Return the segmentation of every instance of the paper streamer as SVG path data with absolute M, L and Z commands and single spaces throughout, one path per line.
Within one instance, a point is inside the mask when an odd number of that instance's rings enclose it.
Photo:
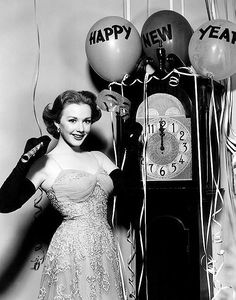
M 36 93 L 38 84 L 39 74 L 40 65 L 41 49 L 40 36 L 39 27 L 37 19 L 37 0 L 34 0 L 33 4 L 34 6 L 34 18 L 36 29 L 37 50 L 36 57 L 36 67 L 33 86 L 32 100 L 33 108 L 33 112 L 36 124 L 38 128 L 41 137 L 42 135 L 42 130 L 37 116 L 36 105 Z M 45 258 L 46 252 L 43 247 L 42 243 L 39 243 L 39 244 L 35 246 L 35 252 L 41 251 L 40 252 L 40 254 L 34 259 L 30 261 L 34 264 L 33 265 L 32 270 L 38 270 L 43 263 Z M 38 197 L 34 198 L 34 207 L 37 209 L 34 215 L 35 220 L 42 212 L 42 207 L 40 204 L 41 201 L 43 196 L 43 192 L 40 188 L 40 194 Z
M 124 18 L 128 20 L 129 22 L 131 19 L 131 0 L 123 0 L 123 12 Z
M 129 116 L 129 112 L 131 103 L 124 95 L 123 82 L 126 80 L 127 76 L 126 74 L 123 78 L 121 83 L 113 82 L 109 83 L 109 90 L 104 90 L 99 94 L 98 101 L 98 105 L 104 110 L 110 111 L 112 131 L 113 151 L 114 149 L 115 161 L 116 165 L 118 164 L 117 157 L 117 142 L 121 142 L 116 140 L 114 120 L 114 113 L 119 114 L 126 120 L 126 116 Z M 132 225 L 130 223 L 130 229 L 128 230 L 126 235 L 127 241 L 131 246 L 131 250 L 127 265 L 130 275 L 128 276 L 129 290 L 129 297 L 136 300 L 136 273 L 133 267 L 134 261 L 136 254 L 136 244 L 135 239 L 133 235 Z M 119 256 L 120 266 L 122 266 L 125 271 L 126 267 L 124 259 L 119 242 L 117 238 L 117 243 L 119 252 Z M 116 213 L 116 202 L 117 200 L 115 196 L 114 198 L 112 214 L 112 224 L 115 229 L 116 227 L 115 217 Z M 129 299 L 127 297 L 125 285 L 125 276 L 123 273 L 121 267 L 122 284 L 123 288 L 123 292 L 125 299 Z M 117 93 L 112 90 L 113 85 L 118 85 L 121 89 L 121 94 Z M 121 163 L 120 167 L 122 171 L 124 166 L 126 158 L 126 149 L 123 156 Z M 126 111 L 123 115 L 122 109 Z M 106 102 L 106 105 L 103 103 Z
M 181 0 L 181 13 L 184 17 L 185 15 L 185 0 Z
M 33 103 L 33 111 L 35 119 L 37 125 L 41 136 L 42 136 L 42 130 L 39 123 L 36 110 L 36 92 L 38 84 L 39 75 L 40 61 L 41 53 L 40 36 L 39 27 L 37 19 L 37 0 L 34 0 L 34 16 L 36 28 L 37 42 L 37 52 L 36 65 L 35 80 L 34 78 L 33 93 L 32 97 Z

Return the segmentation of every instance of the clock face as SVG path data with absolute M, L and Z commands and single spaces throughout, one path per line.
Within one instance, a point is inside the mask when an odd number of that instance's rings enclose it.
M 147 154 L 146 160 L 147 164 L 147 174 L 150 180 L 170 180 L 174 178 L 180 180 L 184 180 L 191 179 L 191 163 L 192 151 L 191 147 L 190 120 L 182 118 L 159 117 L 154 120 L 151 120 L 148 126 L 148 131 Z
M 156 100 L 153 105 L 148 107 L 148 120 L 145 121 L 142 113 L 143 103 L 139 109 L 138 108 L 136 120 L 144 127 L 146 121 L 147 139 L 146 155 L 147 173 L 147 181 L 162 181 L 185 180 L 192 180 L 192 157 L 191 134 L 191 118 L 186 118 L 181 109 L 181 107 L 176 105 L 176 97 L 175 100 L 175 104 L 170 101 L 165 110 L 165 114 L 160 115 L 160 110 L 158 110 L 158 103 Z M 158 99 L 162 99 L 159 104 L 163 108 L 162 104 L 165 99 L 164 94 L 158 94 Z

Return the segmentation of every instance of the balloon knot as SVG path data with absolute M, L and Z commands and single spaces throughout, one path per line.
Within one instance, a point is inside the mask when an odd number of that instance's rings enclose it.
M 211 73 L 207 73 L 206 76 L 211 79 L 213 79 L 213 74 Z

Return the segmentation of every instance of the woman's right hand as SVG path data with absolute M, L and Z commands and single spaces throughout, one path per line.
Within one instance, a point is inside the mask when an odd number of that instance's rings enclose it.
M 51 140 L 51 139 L 49 136 L 45 135 L 38 138 L 31 138 L 28 140 L 27 141 L 25 146 L 24 153 L 21 158 L 21 162 L 26 163 L 30 162 L 30 165 L 36 160 L 45 154 L 47 150 L 49 144 Z

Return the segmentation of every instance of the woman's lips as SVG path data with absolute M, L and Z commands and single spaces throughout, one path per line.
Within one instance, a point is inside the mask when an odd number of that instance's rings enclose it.
M 82 135 L 74 134 L 73 137 L 77 140 L 82 140 L 84 136 L 84 134 Z

